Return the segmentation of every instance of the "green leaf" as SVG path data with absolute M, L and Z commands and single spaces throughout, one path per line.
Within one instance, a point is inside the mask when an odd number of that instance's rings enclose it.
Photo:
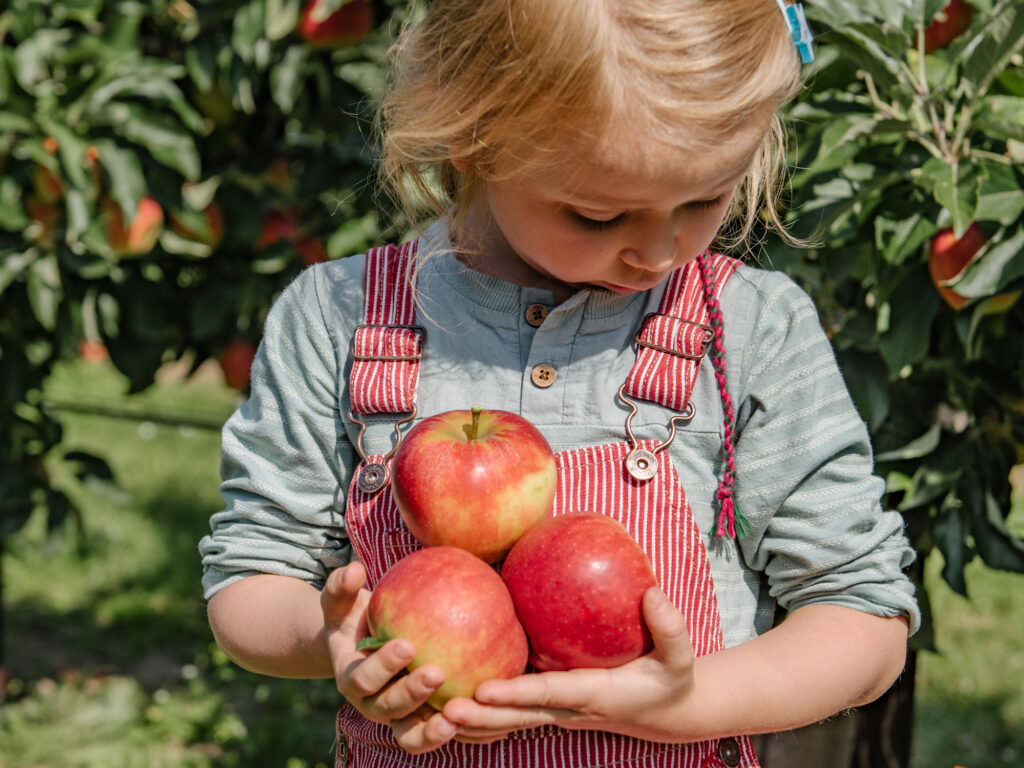
M 34 123 L 29 119 L 23 115 L 7 111 L 0 111 L 0 132 L 10 132 L 31 133 L 34 128 Z
M 1021 178 L 1013 166 L 999 162 L 981 160 L 978 165 L 982 172 L 980 191 L 976 216 L 981 221 L 995 221 L 1008 226 L 1014 223 L 1024 211 L 1024 190 L 1021 185 Z
M 121 147 L 116 141 L 104 139 L 95 143 L 99 153 L 99 163 L 109 176 L 111 197 L 127 212 L 133 212 L 137 209 L 139 200 L 148 193 L 148 185 L 137 152 Z
M 960 83 L 962 91 L 967 94 L 969 103 L 984 95 L 995 77 L 1008 66 L 1012 57 L 1024 47 L 1024 5 L 1018 0 L 1003 0 L 986 20 L 982 37 L 971 49 L 961 69 Z
M 372 636 L 369 636 L 362 639 L 357 643 L 356 650 L 375 650 L 384 645 L 384 642 Z
M 250 0 L 252 1 L 238 8 L 233 17 L 231 47 L 242 61 L 249 63 L 254 62 L 254 53 L 257 42 L 264 34 L 266 26 L 264 18 L 264 0 Z
M 909 256 L 917 252 L 920 248 L 938 229 L 933 221 L 919 213 L 915 213 L 906 218 L 890 219 L 883 213 L 874 219 L 875 245 L 887 263 L 899 265 Z
M 303 88 L 302 72 L 308 56 L 308 47 L 303 45 L 294 45 L 289 47 L 279 63 L 271 69 L 270 78 L 271 94 L 274 101 L 284 114 L 291 114 Z
M 990 492 L 986 490 L 984 497 L 984 510 L 977 510 L 984 513 L 971 515 L 970 527 L 978 553 L 988 567 L 1024 574 L 1024 541 L 1014 535 L 1007 527 L 1000 507 Z
M 959 293 L 972 298 L 992 295 L 1002 290 L 1024 275 L 1024 224 L 1012 236 L 1004 239 L 985 249 L 968 265 L 960 279 L 950 285 Z
M 45 330 L 52 331 L 56 328 L 58 314 L 63 294 L 58 263 L 56 255 L 51 253 L 34 260 L 28 269 L 26 284 L 29 302 L 36 319 Z
M 883 360 L 877 355 L 864 352 L 853 348 L 836 350 L 836 355 L 848 389 L 859 414 L 872 432 L 878 429 L 889 416 L 891 398 L 888 380 L 888 370 Z
M 973 556 L 966 543 L 966 531 L 960 508 L 946 508 L 941 516 L 934 521 L 933 526 L 937 546 L 942 553 L 944 560 L 942 575 L 947 584 L 956 592 L 966 597 L 967 589 L 964 571 L 966 564 Z
M 20 278 L 32 265 L 39 257 L 39 251 L 33 248 L 22 253 L 8 252 L 0 252 L 0 296 L 14 282 Z
M 127 139 L 146 148 L 156 161 L 177 171 L 186 179 L 192 181 L 198 180 L 201 174 L 201 160 L 192 135 L 181 129 L 164 115 L 134 104 L 128 105 L 118 104 L 116 109 L 110 110 L 115 120 L 113 126 L 114 130 Z M 117 117 L 124 117 L 118 122 Z
M 921 168 L 921 175 L 916 179 L 919 184 L 929 189 L 937 203 L 948 210 L 952 217 L 952 223 L 957 237 L 962 236 L 967 227 L 975 220 L 981 183 L 981 178 L 970 163 L 962 162 L 952 165 L 942 160 L 932 157 Z
M 932 324 L 939 307 L 940 297 L 933 288 L 926 270 L 920 269 L 911 273 L 892 291 L 885 304 L 889 312 L 888 329 L 881 333 L 878 339 L 879 350 L 889 367 L 894 373 L 920 362 L 928 356 Z
M 985 134 L 989 138 L 1003 137 L 1001 138 L 1013 137 L 1019 139 L 1024 139 L 1024 96 L 994 95 L 986 95 L 980 102 L 972 124 L 972 130 L 977 133 Z
M 924 434 L 908 443 L 900 448 L 880 453 L 875 456 L 876 462 L 899 461 L 921 458 L 930 454 L 938 447 L 941 435 L 941 426 L 935 422 Z
M 301 11 L 301 0 L 266 0 L 265 36 L 272 41 L 277 41 L 292 33 L 298 23 Z

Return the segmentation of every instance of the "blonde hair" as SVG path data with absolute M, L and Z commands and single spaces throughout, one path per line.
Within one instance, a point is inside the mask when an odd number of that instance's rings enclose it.
M 424 19 L 405 27 L 392 51 L 392 77 L 377 116 L 381 145 L 380 178 L 413 224 L 425 207 L 431 216 L 447 216 L 455 234 L 481 181 L 515 178 L 535 170 L 577 165 L 588 157 L 607 156 L 616 149 L 604 140 L 613 124 L 627 127 L 651 148 L 644 156 L 621 159 L 635 166 L 654 165 L 665 151 L 713 152 L 717 138 L 769 107 L 773 115 L 756 157 L 731 207 L 728 222 L 740 242 L 749 236 L 763 200 L 767 219 L 781 230 L 775 207 L 785 158 L 784 129 L 774 109 L 794 96 L 800 85 L 800 62 L 776 0 L 434 0 Z M 452 157 L 465 164 L 465 173 L 456 170 Z

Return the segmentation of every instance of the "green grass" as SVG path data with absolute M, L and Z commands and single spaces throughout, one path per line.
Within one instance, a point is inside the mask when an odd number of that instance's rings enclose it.
M 108 459 L 117 484 L 77 481 L 66 461 L 50 460 L 51 479 L 83 510 L 84 538 L 67 524 L 48 535 L 42 514 L 9 541 L 3 563 L 8 664 L 12 676 L 0 728 L 0 766 L 7 768 L 126 768 L 234 766 L 301 768 L 331 764 L 334 713 L 340 700 L 330 681 L 283 681 L 247 674 L 230 663 L 211 641 L 200 593 L 201 568 L 196 546 L 221 502 L 218 493 L 219 434 L 216 430 L 162 423 L 177 417 L 194 425 L 222 420 L 237 403 L 237 395 L 211 376 L 166 381 L 139 395 L 124 398 L 124 380 L 109 365 L 78 362 L 57 369 L 46 393 L 56 403 L 77 401 L 99 411 L 131 411 L 132 419 L 70 411 L 62 414 L 66 432 L 61 451 L 83 450 Z M 992 571 L 975 562 L 966 569 L 970 600 L 955 594 L 940 580 L 941 560 L 934 555 L 926 565 L 926 583 L 934 606 L 938 652 L 919 654 L 913 768 L 1003 768 L 1024 764 L 1024 576 Z M 1024 525 L 1024 503 L 1018 504 L 1012 522 L 1019 533 Z

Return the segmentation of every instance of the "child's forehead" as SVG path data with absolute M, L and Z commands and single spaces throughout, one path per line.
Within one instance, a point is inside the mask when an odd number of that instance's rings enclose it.
M 548 183 L 567 195 L 599 202 L 625 202 L 635 197 L 637 202 L 645 202 L 671 188 L 689 187 L 696 196 L 721 191 L 741 180 L 751 166 L 761 144 L 767 125 L 767 117 L 757 116 L 730 131 L 724 132 L 714 143 L 686 148 L 658 143 L 638 131 L 620 129 L 610 132 L 598 146 L 597 151 L 579 157 L 577 162 L 566 163 L 548 175 Z

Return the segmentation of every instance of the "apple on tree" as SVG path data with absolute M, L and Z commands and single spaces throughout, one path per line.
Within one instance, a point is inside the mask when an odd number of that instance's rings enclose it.
M 219 357 L 219 363 L 224 375 L 225 383 L 234 389 L 243 390 L 249 385 L 252 365 L 257 351 L 256 346 L 246 341 L 234 341 L 225 348 Z
M 530 663 L 541 671 L 618 667 L 650 651 L 654 643 L 642 615 L 642 598 L 647 589 L 658 584 L 647 555 L 624 526 L 612 518 L 592 512 L 574 512 L 548 518 L 527 531 L 512 548 L 501 567 L 501 575 L 511 595 L 518 616 L 530 642 Z
M 146 196 L 139 200 L 135 216 L 130 222 L 126 222 L 120 205 L 111 198 L 104 198 L 101 202 L 104 213 L 108 243 L 115 253 L 124 257 L 140 256 L 150 252 L 154 247 L 163 229 L 164 215 L 161 207 L 151 196 Z
M 447 545 L 461 548 L 492 564 L 502 558 L 522 534 L 550 514 L 556 486 L 556 469 L 550 446 L 537 428 L 516 413 L 473 406 L 472 410 L 453 410 L 431 416 L 413 427 L 398 446 L 391 469 L 392 491 L 400 513 L 411 533 L 425 546 Z
M 363 41 L 373 27 L 373 12 L 369 0 L 310 0 L 303 10 L 298 27 L 298 34 L 314 48 L 328 48 L 358 44 Z
M 931 53 L 947 45 L 964 32 L 969 26 L 974 10 L 973 6 L 963 0 L 951 0 L 929 24 L 924 31 L 924 48 L 926 53 Z
M 445 681 L 427 702 L 439 711 L 449 699 L 459 696 L 472 697 L 478 685 L 486 680 L 519 676 L 526 668 L 528 651 L 527 638 L 517 619 L 511 598 L 501 578 L 493 568 L 466 551 L 450 547 L 428 547 L 408 555 L 389 568 L 373 591 L 367 609 L 367 625 L 371 636 L 358 643 L 361 649 L 376 648 L 394 638 L 403 638 L 414 644 L 415 656 L 406 668 L 411 671 L 426 664 L 437 664 L 445 673 Z
M 968 303 L 968 298 L 949 288 L 946 283 L 959 275 L 970 262 L 986 242 L 985 236 L 978 222 L 973 222 L 959 239 L 952 228 L 946 228 L 939 231 L 932 240 L 930 245 L 928 266 L 931 277 L 938 291 L 948 304 L 958 311 Z

